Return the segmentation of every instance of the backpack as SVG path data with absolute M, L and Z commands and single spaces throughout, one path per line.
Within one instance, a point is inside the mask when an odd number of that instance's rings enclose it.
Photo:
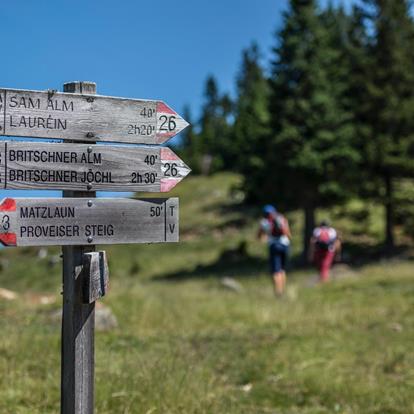
M 316 246 L 321 250 L 330 250 L 333 245 L 335 241 L 336 240 L 331 238 L 329 228 L 322 227 L 316 240 Z
M 274 237 L 280 237 L 288 234 L 286 219 L 280 214 L 273 214 L 270 220 L 271 226 L 271 235 Z

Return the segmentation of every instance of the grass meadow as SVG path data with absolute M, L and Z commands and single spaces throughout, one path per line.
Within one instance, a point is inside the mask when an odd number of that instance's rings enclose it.
M 226 414 L 317 414 L 322 413 L 401 414 L 414 413 L 414 303 L 413 264 L 409 247 L 392 258 L 383 258 L 377 245 L 382 231 L 378 218 L 382 211 L 380 207 L 356 202 L 321 213 L 333 219 L 344 237 L 346 265 L 339 265 L 332 283 L 322 286 L 315 283 L 315 270 L 296 267 L 289 272 L 288 291 L 281 301 L 274 298 L 267 270 L 266 247 L 256 241 L 255 235 L 259 210 L 240 207 L 241 193 L 236 189 L 240 178 L 231 174 L 222 174 L 207 178 L 188 178 L 171 195 L 180 195 L 181 213 L 181 243 L 168 245 L 112 246 L 107 248 L 110 265 L 110 292 L 100 303 L 111 308 L 120 325 L 114 330 L 96 333 L 96 412 L 100 414 L 182 414 L 203 413 Z M 60 412 L 60 324 L 50 316 L 61 307 L 61 264 L 57 247 L 38 254 L 40 249 L 3 249 L 0 253 L 0 287 L 15 291 L 18 297 L 13 300 L 0 299 L 0 414 L 46 414 Z M 292 256 L 293 264 L 300 250 L 301 214 L 292 211 L 289 215 L 294 235 Z M 222 277 L 232 277 L 242 286 L 238 292 L 224 287 Z M 349 219 L 365 212 L 364 220 L 359 223 Z

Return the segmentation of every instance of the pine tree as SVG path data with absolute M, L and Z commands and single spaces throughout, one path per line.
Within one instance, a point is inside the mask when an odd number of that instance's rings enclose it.
M 229 161 L 230 156 L 229 152 L 231 147 L 231 127 L 229 124 L 228 119 L 232 111 L 232 102 L 228 95 L 220 95 L 216 80 L 213 76 L 209 76 L 206 81 L 205 87 L 204 100 L 200 122 L 199 145 L 201 162 L 207 158 L 211 158 L 211 167 L 206 169 L 210 171 L 216 171 L 224 169 L 227 167 L 231 168 Z
M 190 107 L 186 105 L 183 110 L 183 118 L 190 124 L 182 133 L 182 139 L 177 151 L 180 156 L 192 170 L 194 174 L 200 174 L 200 142 L 198 137 L 195 131 L 195 127 L 192 120 L 192 116 L 191 112 Z
M 260 173 L 265 167 L 264 163 L 266 156 L 266 141 L 268 133 L 269 119 L 268 98 L 269 100 L 269 84 L 260 63 L 260 52 L 257 44 L 253 43 L 250 47 L 242 52 L 242 63 L 240 71 L 237 78 L 237 98 L 235 106 L 235 119 L 234 123 L 232 144 L 234 164 L 235 170 L 240 172 L 244 177 L 243 187 L 250 200 L 254 200 L 258 198 L 258 192 L 260 192 L 260 185 L 256 185 L 260 180 Z
M 345 199 L 347 195 L 345 184 L 358 156 L 352 141 L 354 136 L 352 124 L 352 114 L 346 101 L 347 79 L 343 67 L 348 64 L 342 53 L 345 31 L 339 33 L 337 24 L 329 24 L 329 17 L 318 14 L 315 0 L 291 0 L 289 10 L 285 15 L 284 26 L 278 36 L 278 45 L 274 50 L 276 58 L 272 66 L 272 92 L 270 104 L 272 119 L 272 134 L 267 165 L 271 181 L 264 188 L 269 189 L 273 184 L 273 192 L 281 203 L 287 206 L 303 208 L 305 218 L 303 255 L 307 256 L 310 236 L 315 223 L 315 210 L 319 207 L 333 204 Z
M 378 189 L 377 196 L 382 196 L 384 203 L 386 215 L 386 232 L 385 237 L 386 245 L 390 248 L 394 246 L 394 184 L 397 177 L 414 177 L 414 167 L 412 161 L 414 149 L 414 56 L 413 52 L 414 38 L 414 28 L 413 21 L 410 15 L 410 5 L 408 0 L 364 0 L 364 10 L 368 18 L 367 24 L 373 31 L 371 42 L 368 48 L 370 59 L 366 80 L 366 101 L 367 105 L 366 120 L 369 127 L 368 136 L 363 145 L 364 153 L 369 171 L 373 176 L 381 180 L 382 184 Z

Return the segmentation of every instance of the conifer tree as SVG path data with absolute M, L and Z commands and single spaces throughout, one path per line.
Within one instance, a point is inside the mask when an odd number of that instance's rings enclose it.
M 211 157 L 212 163 L 210 171 L 216 171 L 231 167 L 228 162 L 230 155 L 229 153 L 231 145 L 231 127 L 229 124 L 228 119 L 232 111 L 232 102 L 228 95 L 220 95 L 216 80 L 213 76 L 209 76 L 206 81 L 204 95 L 204 103 L 202 108 L 202 112 L 200 120 L 200 131 L 199 135 L 200 159 Z
M 269 110 L 268 106 L 269 92 L 269 83 L 260 64 L 260 53 L 258 45 L 254 43 L 242 52 L 242 62 L 240 71 L 237 78 L 237 98 L 235 106 L 235 117 L 232 143 L 234 164 L 235 170 L 239 171 L 244 177 L 243 187 L 250 200 L 257 200 L 260 196 L 260 184 L 260 175 L 265 167 L 266 151 L 266 141 L 268 133 L 269 119 Z
M 186 129 L 182 133 L 182 139 L 180 144 L 177 150 L 180 156 L 192 170 L 194 174 L 200 174 L 200 143 L 197 135 L 195 131 L 195 127 L 192 118 L 190 107 L 186 105 L 183 110 L 183 117 L 189 124 Z
M 268 183 L 267 188 L 273 185 L 275 198 L 288 207 L 301 207 L 304 211 L 304 244 L 303 255 L 307 257 L 309 240 L 315 223 L 315 210 L 320 207 L 336 203 L 346 197 L 344 182 L 357 159 L 357 154 L 352 142 L 354 136 L 352 124 L 352 115 L 346 102 L 347 80 L 342 68 L 347 63 L 342 54 L 342 33 L 336 33 L 337 25 L 327 25 L 328 16 L 323 17 L 317 12 L 316 0 L 291 0 L 289 10 L 285 15 L 284 26 L 278 35 L 278 46 L 274 49 L 275 59 L 272 66 L 272 93 L 270 103 L 272 122 L 272 134 L 268 151 L 267 168 L 272 174 L 272 183 Z
M 382 197 L 385 208 L 386 233 L 385 237 L 386 245 L 390 248 L 394 246 L 394 184 L 398 177 L 414 177 L 414 166 L 412 160 L 414 149 L 414 30 L 413 21 L 410 15 L 410 2 L 406 0 L 364 0 L 364 11 L 368 18 L 367 24 L 372 30 L 372 36 L 368 51 L 370 58 L 366 79 L 366 120 L 369 127 L 367 138 L 363 144 L 364 154 L 369 172 L 381 182 L 376 195 Z

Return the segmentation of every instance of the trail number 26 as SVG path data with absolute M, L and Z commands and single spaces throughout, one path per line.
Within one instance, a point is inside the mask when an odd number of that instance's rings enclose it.
M 161 115 L 159 119 L 161 121 L 160 130 L 161 131 L 169 131 L 167 132 L 174 131 L 176 128 L 176 123 L 175 121 L 176 117 L 172 115 L 172 116 Z
M 164 176 L 169 177 L 176 177 L 178 174 L 178 168 L 177 170 L 178 165 L 175 163 L 165 163 L 165 167 Z

